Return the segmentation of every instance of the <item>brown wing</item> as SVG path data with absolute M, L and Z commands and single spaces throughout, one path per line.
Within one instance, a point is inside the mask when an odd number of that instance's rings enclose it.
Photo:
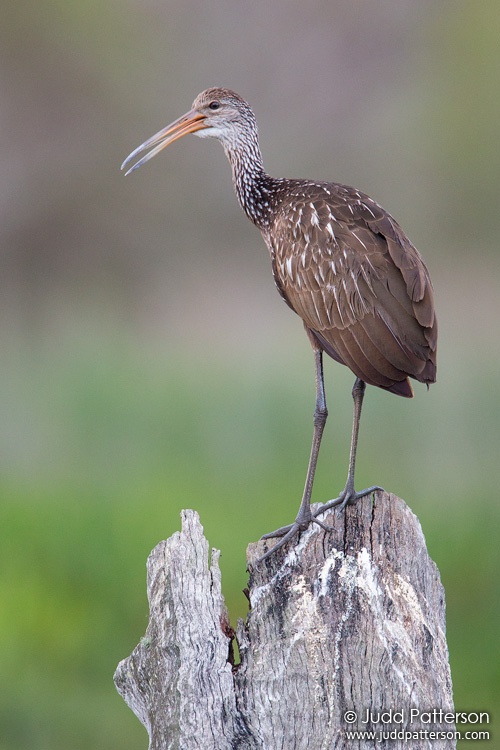
M 277 213 L 270 233 L 265 237 L 271 251 L 275 281 L 283 297 L 305 323 L 328 354 L 348 367 L 365 382 L 405 396 L 413 395 L 407 376 L 426 383 L 435 382 L 436 373 L 437 320 L 435 316 L 432 288 L 428 272 L 421 256 L 392 217 L 366 195 L 341 185 L 297 182 Z

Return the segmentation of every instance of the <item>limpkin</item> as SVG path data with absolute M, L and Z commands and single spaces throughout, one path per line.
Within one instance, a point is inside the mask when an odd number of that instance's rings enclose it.
M 356 492 L 354 478 L 360 416 L 366 383 L 401 396 L 413 397 L 409 377 L 428 385 L 436 380 L 437 327 L 430 276 L 422 257 L 392 216 L 366 194 L 343 184 L 296 179 L 273 178 L 264 171 L 255 116 L 247 102 L 230 89 L 210 88 L 198 95 L 190 111 L 147 140 L 127 157 L 122 166 L 127 166 L 142 152 L 147 151 L 125 174 L 132 172 L 173 142 L 191 132 L 201 137 L 213 137 L 220 141 L 231 164 L 234 189 L 243 211 L 260 230 L 270 253 L 275 284 L 281 296 L 291 309 L 301 317 L 314 352 L 316 381 L 313 441 L 302 499 L 295 522 L 263 536 L 280 540 L 264 555 L 264 559 L 313 522 L 329 530 L 317 517 L 336 505 L 341 508 L 381 488 L 374 486 Z M 327 415 L 323 374 L 323 352 L 351 369 L 356 377 L 352 392 L 354 411 L 347 482 L 341 494 L 312 512 L 311 498 L 318 453 Z

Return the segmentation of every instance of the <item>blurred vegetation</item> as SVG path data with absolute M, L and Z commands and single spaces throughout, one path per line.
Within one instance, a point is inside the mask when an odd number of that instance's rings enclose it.
M 133 147 L 186 109 L 198 91 L 212 84 L 230 85 L 248 98 L 257 111 L 266 165 L 271 173 L 334 179 L 365 189 L 397 216 L 426 258 L 434 280 L 440 323 L 439 382 L 427 392 L 418 386 L 412 402 L 369 388 L 362 420 L 357 485 L 377 482 L 406 500 L 418 516 L 446 588 L 448 633 L 456 709 L 494 711 L 500 700 L 499 618 L 500 508 L 498 502 L 500 313 L 497 214 L 500 7 L 497 2 L 382 0 L 251 3 L 104 2 L 30 2 L 6 7 L 0 31 L 0 141 L 4 163 L 0 180 L 0 750 L 147 746 L 144 730 L 114 690 L 111 677 L 118 661 L 129 653 L 146 628 L 145 560 L 152 546 L 179 528 L 181 507 L 197 509 L 211 544 L 222 550 L 223 585 L 232 621 L 246 613 L 244 547 L 264 532 L 293 519 L 300 497 L 310 445 L 314 388 L 312 357 L 300 323 L 275 295 L 264 243 L 236 206 L 222 149 L 189 138 L 125 181 L 118 166 Z M 327 396 L 330 411 L 313 499 L 331 498 L 344 484 L 351 418 L 351 373 L 327 362 Z

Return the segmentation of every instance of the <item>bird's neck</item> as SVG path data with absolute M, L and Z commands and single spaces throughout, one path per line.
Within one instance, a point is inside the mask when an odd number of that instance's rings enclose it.
M 273 214 L 272 195 L 272 184 L 274 180 L 264 171 L 262 156 L 258 140 L 256 139 L 242 143 L 228 145 L 224 144 L 227 157 L 231 163 L 234 188 L 239 202 L 243 210 L 249 219 L 263 231 L 269 226 Z

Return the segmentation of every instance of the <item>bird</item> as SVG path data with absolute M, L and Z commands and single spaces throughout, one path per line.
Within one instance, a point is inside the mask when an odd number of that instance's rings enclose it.
M 205 90 L 196 97 L 190 110 L 141 144 L 123 161 L 122 168 L 130 174 L 175 141 L 191 133 L 202 138 L 214 138 L 220 142 L 231 165 L 233 186 L 239 203 L 247 217 L 260 231 L 269 251 L 275 285 L 284 302 L 301 318 L 314 354 L 316 394 L 312 443 L 304 488 L 297 516 L 293 522 L 264 535 L 262 539 L 277 540 L 260 559 L 265 560 L 315 522 L 327 532 L 332 529 L 318 518 L 331 508 L 343 509 L 382 488 L 376 484 L 356 492 L 354 479 L 361 409 L 367 384 L 406 398 L 414 396 L 409 378 L 428 385 L 436 381 L 437 323 L 431 279 L 423 258 L 393 217 L 369 196 L 353 187 L 333 182 L 272 177 L 265 171 L 255 114 L 247 101 L 230 89 L 214 87 Z M 328 412 L 326 403 L 323 368 L 323 354 L 348 367 L 356 377 L 352 390 L 353 414 L 347 481 L 338 497 L 313 508 L 311 502 L 316 465 Z

